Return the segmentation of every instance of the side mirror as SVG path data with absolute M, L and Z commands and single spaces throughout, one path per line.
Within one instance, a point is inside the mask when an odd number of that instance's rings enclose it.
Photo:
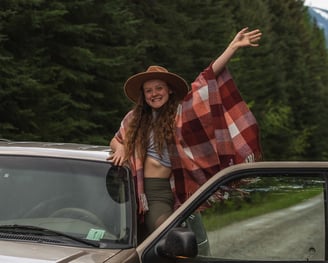
M 189 258 L 196 257 L 198 253 L 198 248 L 195 234 L 187 228 L 178 227 L 171 230 L 166 237 L 159 242 L 156 247 L 156 254 L 167 257 L 174 258 Z

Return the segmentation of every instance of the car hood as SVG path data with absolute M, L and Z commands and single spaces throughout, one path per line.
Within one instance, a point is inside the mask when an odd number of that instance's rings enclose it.
M 28 263 L 65 262 L 81 262 L 88 263 L 103 262 L 121 251 L 117 249 L 84 249 L 72 247 L 59 246 L 51 245 L 35 244 L 20 242 L 0 241 L 0 262 L 8 262 L 12 263 L 16 262 L 23 263 Z

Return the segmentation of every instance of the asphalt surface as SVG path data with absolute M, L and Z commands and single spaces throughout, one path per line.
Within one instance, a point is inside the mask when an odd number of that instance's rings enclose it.
M 324 229 L 324 203 L 322 195 L 321 195 L 289 208 L 277 211 L 229 225 L 219 230 L 208 233 L 212 256 L 227 259 L 238 259 L 249 260 L 256 259 L 279 260 L 324 260 L 324 240 L 325 236 Z

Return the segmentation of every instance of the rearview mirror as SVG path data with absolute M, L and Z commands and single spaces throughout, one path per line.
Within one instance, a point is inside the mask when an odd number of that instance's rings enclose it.
M 129 199 L 128 182 L 128 178 L 129 174 L 127 169 L 126 167 L 116 166 L 112 166 L 109 170 L 106 177 L 106 183 L 107 191 L 112 199 L 116 202 L 121 203 L 127 202 Z

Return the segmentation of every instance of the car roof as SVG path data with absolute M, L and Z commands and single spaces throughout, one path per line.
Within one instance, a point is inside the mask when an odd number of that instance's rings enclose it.
M 99 145 L 94 145 L 74 143 L 68 143 L 46 142 L 24 141 L 12 141 L 0 139 L 0 155 L 40 156 L 45 157 L 51 157 L 70 158 L 77 159 L 94 160 L 105 161 L 108 156 L 110 150 L 109 146 Z

